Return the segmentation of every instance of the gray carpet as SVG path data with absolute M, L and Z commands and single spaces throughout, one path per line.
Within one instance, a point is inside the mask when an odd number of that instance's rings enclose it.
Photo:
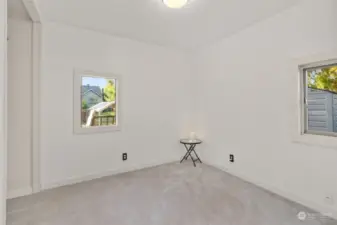
M 186 162 L 182 164 L 170 164 L 95 180 L 70 186 L 63 187 L 8 201 L 8 225 L 153 225 L 304 225 L 337 225 L 337 222 L 316 214 L 301 221 L 297 218 L 297 214 L 301 211 L 313 213 L 306 208 L 263 190 L 249 183 L 243 181 L 226 173 L 205 165 L 199 165 L 195 169 L 190 162 Z

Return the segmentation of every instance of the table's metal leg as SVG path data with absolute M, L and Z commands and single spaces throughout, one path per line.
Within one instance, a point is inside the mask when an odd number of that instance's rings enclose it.
M 191 157 L 193 163 L 195 167 L 196 167 L 196 166 L 195 162 L 199 160 L 200 161 L 199 157 L 196 155 L 197 156 L 197 160 L 194 159 L 191 153 L 196 151 L 194 150 L 196 146 L 196 144 L 190 144 L 190 147 L 188 147 L 188 144 L 184 144 L 185 148 L 186 148 L 187 152 L 180 162 L 181 163 L 185 160 L 187 160 L 189 156 L 190 157 Z
M 191 150 L 190 155 L 195 168 L 196 167 L 196 163 L 195 162 L 196 160 L 195 161 L 191 153 L 192 153 L 192 151 L 195 151 L 193 150 L 194 148 Z M 194 146 L 195 147 L 195 146 Z
M 184 144 L 185 147 L 187 152 L 186 153 L 180 162 L 181 163 L 185 160 L 187 160 L 190 155 L 191 157 L 192 146 L 194 145 L 190 145 L 190 147 L 187 146 L 187 144 Z
M 183 157 L 180 162 L 181 164 L 185 159 L 186 161 L 186 157 L 188 156 L 189 151 L 186 146 L 187 145 L 184 145 L 187 151 L 185 155 Z
M 189 151 L 189 155 L 191 158 L 194 165 L 195 168 L 196 166 L 195 161 L 191 153 L 193 152 L 195 147 L 196 147 L 196 144 L 191 144 Z
M 200 158 L 194 149 L 193 147 L 193 151 L 197 158 L 196 162 L 197 161 L 199 161 L 201 164 L 202 162 Z
M 195 148 L 197 144 L 186 144 L 188 143 L 184 144 L 185 147 L 187 152 L 186 153 L 182 159 L 181 159 L 180 163 L 184 162 L 183 161 L 188 159 L 188 157 L 191 157 L 194 167 L 196 167 L 196 163 L 195 162 L 199 161 L 201 164 L 202 162 L 200 158 L 197 153 L 196 154 Z M 194 153 L 196 157 L 196 159 L 193 158 L 192 152 L 194 152 Z
M 187 160 L 191 153 L 191 149 L 192 145 L 191 144 L 188 148 L 188 144 L 184 144 L 185 147 L 187 152 L 184 158 L 186 159 L 184 160 Z

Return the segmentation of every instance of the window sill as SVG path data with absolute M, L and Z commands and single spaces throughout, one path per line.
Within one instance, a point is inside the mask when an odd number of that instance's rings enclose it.
M 315 146 L 327 148 L 337 148 L 337 136 L 327 136 L 319 134 L 311 134 L 308 133 L 304 134 L 298 134 L 294 139 L 293 137 L 293 142 L 296 143 L 312 146 Z
M 99 133 L 116 132 L 121 131 L 121 127 L 119 126 L 107 126 L 105 127 L 89 127 L 85 128 L 79 127 L 74 130 L 74 133 L 77 134 L 92 134 Z

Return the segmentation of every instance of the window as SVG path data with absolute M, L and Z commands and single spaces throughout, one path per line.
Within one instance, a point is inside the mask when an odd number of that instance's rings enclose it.
M 337 136 L 337 60 L 329 60 L 321 62 L 308 64 L 300 66 L 302 103 L 302 133 L 323 135 L 330 136 Z
M 119 114 L 120 108 L 119 97 L 120 79 L 111 74 L 101 74 L 93 72 L 77 72 L 75 73 L 74 84 L 74 129 L 75 133 L 85 133 L 102 132 L 120 130 L 120 121 Z

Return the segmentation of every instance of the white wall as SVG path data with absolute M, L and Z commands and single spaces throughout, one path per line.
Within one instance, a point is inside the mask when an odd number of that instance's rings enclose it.
M 50 23 L 43 26 L 42 61 L 40 104 L 41 122 L 40 128 L 41 174 L 41 184 L 43 189 L 122 171 L 130 170 L 179 160 L 184 150 L 178 143 L 179 137 L 188 131 L 188 114 L 190 110 L 190 67 L 188 55 L 176 50 L 165 48 L 113 37 L 86 30 Z M 122 77 L 122 92 L 121 96 L 122 112 L 122 131 L 113 133 L 104 133 L 89 135 L 74 135 L 73 130 L 73 72 L 75 68 L 103 72 L 116 73 Z M 122 161 L 122 152 L 127 152 L 129 158 L 127 162 Z
M 8 197 L 11 198 L 29 194 L 32 192 L 31 183 L 31 167 L 32 115 L 32 53 L 31 49 L 32 43 L 32 21 L 16 20 L 10 19 L 8 23 L 8 34 L 10 39 L 8 43 Z
M 6 128 L 5 124 L 6 110 L 6 102 L 4 101 L 6 94 L 6 70 L 5 66 L 6 62 L 6 39 L 7 33 L 6 29 L 7 19 L 7 0 L 0 0 L 0 88 L 0 147 L 0 225 L 5 225 L 6 211 L 6 192 L 7 180 L 6 176 L 7 172 L 7 167 L 6 163 L 7 159 L 6 152 L 7 152 L 6 147 Z
M 195 63 L 195 71 L 198 75 L 198 85 L 196 89 L 198 113 L 197 117 L 200 122 L 198 132 L 204 136 L 203 156 L 205 161 L 229 171 L 266 188 L 321 211 L 337 213 L 337 149 L 295 144 L 292 139 L 290 122 L 297 99 L 296 93 L 293 88 L 298 76 L 296 66 L 292 63 L 294 59 L 331 51 L 337 48 L 337 16 L 335 12 L 337 5 L 336 0 L 305 0 L 296 6 L 255 25 L 201 51 Z M 329 205 L 324 200 L 325 195 L 334 195 L 336 205 Z M 230 164 L 228 160 L 230 152 L 235 154 L 236 160 L 235 164 Z

